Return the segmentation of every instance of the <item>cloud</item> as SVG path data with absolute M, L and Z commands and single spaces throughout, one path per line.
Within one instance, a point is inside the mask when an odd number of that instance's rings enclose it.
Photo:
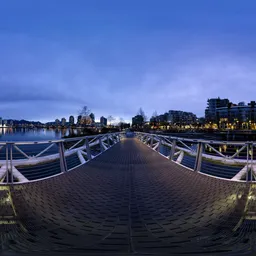
M 24 118 L 38 120 L 52 120 L 73 114 L 76 115 L 81 106 L 86 105 L 95 113 L 96 117 L 112 115 L 117 118 L 122 117 L 127 120 L 137 113 L 139 106 L 143 108 L 149 118 L 155 109 L 159 114 L 172 109 L 177 109 L 194 112 L 200 116 L 204 114 L 207 98 L 214 97 L 227 97 L 234 102 L 254 100 L 256 79 L 255 70 L 256 66 L 253 55 L 243 55 L 236 51 L 227 51 L 222 48 L 218 49 L 213 45 L 202 42 L 198 44 L 186 44 L 186 40 L 181 46 L 166 43 L 163 49 L 154 45 L 143 45 L 143 38 L 139 38 L 141 47 L 131 49 L 128 45 L 114 45 L 101 43 L 91 52 L 85 47 L 67 47 L 64 43 L 38 38 L 30 37 L 23 35 L 1 35 L 0 60 L 0 113 L 5 118 Z M 101 53 L 109 51 L 105 56 Z M 158 53 L 150 54 L 153 50 Z
M 146 109 L 152 113 L 155 109 L 159 112 L 167 111 L 170 109 L 177 109 L 194 112 L 199 115 L 204 115 L 204 111 L 208 98 L 217 97 L 226 97 L 235 102 L 254 100 L 253 96 L 256 92 L 256 75 L 254 71 L 256 70 L 256 65 L 252 57 L 247 58 L 233 54 L 227 55 L 224 53 L 217 55 L 212 55 L 208 52 L 199 54 L 191 59 L 177 57 L 178 66 L 172 70 L 168 68 L 168 64 L 162 67 L 162 70 L 154 74 L 146 74 L 142 83 L 142 88 L 140 98 L 147 91 Z
M 29 37 L 17 35 L 6 36 L 4 42 L 15 41 L 15 44 L 2 44 L 0 51 L 3 60 L 0 64 L 0 86 L 2 89 L 0 96 L 0 109 L 3 116 L 9 116 L 14 114 L 14 118 L 35 118 L 42 117 L 45 119 L 52 118 L 54 114 L 59 118 L 60 113 L 66 116 L 72 114 L 76 115 L 81 106 L 87 105 L 95 112 L 98 118 L 102 115 L 106 116 L 110 114 L 117 117 L 120 116 L 126 118 L 130 115 L 129 110 L 129 104 L 126 100 L 127 94 L 127 90 L 123 87 L 125 78 L 125 70 L 103 63 L 102 67 L 94 64 L 95 59 L 90 59 L 81 51 L 70 49 L 66 49 L 54 43 Z M 12 108 L 5 108 L 11 103 Z M 10 110 L 16 108 L 16 113 Z

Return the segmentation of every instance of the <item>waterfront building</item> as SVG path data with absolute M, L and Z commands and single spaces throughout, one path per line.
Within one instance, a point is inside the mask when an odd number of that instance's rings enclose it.
M 173 124 L 190 125 L 196 123 L 197 119 L 196 115 L 191 112 L 182 111 L 174 110 L 169 110 L 167 120 L 169 123 L 173 125 Z
M 60 125 L 60 120 L 58 119 L 55 120 L 55 125 L 58 126 Z
M 228 107 L 229 102 L 230 103 L 229 99 L 222 99 L 219 97 L 217 98 L 212 98 L 207 100 L 207 107 L 205 111 L 205 117 L 206 123 L 218 124 L 217 108 Z
M 89 116 L 91 119 L 91 124 L 94 124 L 95 122 L 95 116 L 92 112 Z
M 221 129 L 256 129 L 256 105 L 255 101 L 252 101 L 246 105 L 245 105 L 244 101 L 237 104 L 230 103 L 227 107 L 223 107 L 217 108 L 218 127 Z
M 63 117 L 61 120 L 61 125 L 64 126 L 66 125 L 66 119 Z
M 94 125 L 94 127 L 98 128 L 102 128 L 104 125 L 100 122 L 95 122 Z
M 197 122 L 199 123 L 197 124 L 204 125 L 205 125 L 205 117 L 202 117 L 198 118 Z
M 150 124 L 154 126 L 162 125 L 166 125 L 168 121 L 168 113 L 164 113 L 166 114 L 156 115 L 151 117 L 149 121 L 149 125 Z
M 168 121 L 168 113 L 164 113 L 166 114 L 163 114 L 156 116 L 156 121 L 159 123 L 164 123 Z
M 132 120 L 132 126 L 140 127 L 141 126 L 144 124 L 144 119 L 142 115 L 137 115 L 133 117 Z
M 71 115 L 69 118 L 69 125 L 72 125 L 70 126 L 74 125 L 75 121 L 74 116 Z
M 77 125 L 81 125 L 82 115 L 79 115 L 77 119 Z
M 2 127 L 3 123 L 3 121 L 1 117 L 0 118 L 0 127 Z
M 174 110 L 169 110 L 168 114 L 168 118 L 167 121 L 171 124 L 173 124 L 180 123 L 182 119 L 182 113 L 183 113 L 182 111 Z
M 107 117 L 106 119 L 103 115 L 100 119 L 100 123 L 104 126 L 107 126 Z

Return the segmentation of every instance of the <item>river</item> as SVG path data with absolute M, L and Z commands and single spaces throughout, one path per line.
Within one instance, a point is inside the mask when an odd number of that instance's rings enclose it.
M 34 141 L 49 140 L 60 139 L 64 136 L 71 134 L 81 134 L 81 130 L 77 129 L 51 129 L 37 128 L 33 129 L 23 128 L 0 128 L 0 141 Z

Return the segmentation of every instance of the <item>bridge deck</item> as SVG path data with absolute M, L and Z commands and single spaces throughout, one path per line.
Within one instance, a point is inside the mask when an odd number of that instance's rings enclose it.
M 0 252 L 4 254 L 19 252 L 40 253 L 53 252 L 63 254 L 64 252 L 101 254 L 105 253 L 114 254 L 168 254 L 191 253 L 228 254 L 248 252 L 252 249 L 253 233 L 255 229 L 255 221 L 242 219 L 251 187 L 245 183 L 239 183 L 217 179 L 193 172 L 164 158 L 135 139 L 127 138 L 87 164 L 65 174 L 44 180 L 10 187 L 11 195 L 16 217 L 16 224 L 0 224 Z

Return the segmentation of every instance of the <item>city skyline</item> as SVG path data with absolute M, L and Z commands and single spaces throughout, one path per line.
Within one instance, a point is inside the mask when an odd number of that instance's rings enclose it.
M 194 113 L 189 111 L 185 111 L 182 109 L 170 109 L 166 110 L 163 112 L 159 112 L 155 108 L 155 111 L 150 115 L 147 114 L 149 113 L 145 113 L 147 123 L 148 122 L 149 122 L 151 118 L 153 118 L 156 113 L 158 116 L 166 114 L 171 111 L 178 112 L 185 112 L 190 113 L 196 115 L 197 118 L 205 118 L 205 110 L 209 107 L 207 107 L 208 103 L 207 104 L 208 100 L 216 100 L 218 99 L 223 100 L 219 97 L 211 97 L 206 100 L 206 107 L 203 111 L 204 113 L 202 116 L 199 116 Z M 55 120 L 59 120 L 60 123 L 63 118 L 67 120 L 66 121 L 68 124 L 70 117 L 74 118 L 74 122 L 76 123 L 78 119 L 79 115 L 80 117 L 79 111 L 77 115 L 68 115 L 70 116 L 65 115 L 61 117 L 57 117 L 53 120 L 42 122 L 44 121 L 36 120 L 24 120 L 27 121 L 35 122 L 48 123 L 53 123 L 57 121 Z M 126 120 L 121 117 L 115 117 L 114 118 L 112 122 L 116 124 L 120 122 L 120 118 L 122 119 L 121 121 L 127 123 L 132 123 L 132 118 L 140 113 L 139 112 L 138 110 L 137 112 L 133 114 L 133 116 Z M 234 102 L 230 99 L 226 99 L 231 103 L 229 104 L 235 105 L 248 104 L 254 100 L 252 100 L 247 103 L 245 101 L 239 100 L 238 102 Z M 11 118 L 5 118 L 2 116 L 0 116 L 0 120 L 4 121 L 5 120 L 11 120 L 20 121 L 25 119 L 23 118 L 19 119 Z M 103 117 L 107 119 L 108 119 L 109 116 L 105 116 L 100 115 L 100 117 L 95 116 L 95 123 L 100 122 L 102 116 Z M 90 112 L 94 114 L 93 111 L 88 111 Z
M 44 1 L 40 6 L 32 0 L 24 1 L 7 1 L 1 4 L 0 15 L 0 86 L 1 90 L 0 101 L 0 113 L 4 113 L 6 119 L 23 119 L 47 122 L 72 115 L 77 116 L 81 106 L 88 105 L 97 117 L 113 115 L 117 120 L 120 116 L 129 123 L 141 106 L 149 118 L 156 109 L 159 114 L 174 108 L 195 113 L 198 117 L 203 116 L 207 98 L 218 97 L 229 98 L 234 102 L 244 101 L 249 102 L 256 91 L 255 60 L 256 37 L 253 32 L 256 26 L 254 15 L 255 2 L 224 1 L 130 1 L 125 3 L 118 1 L 77 1 L 75 5 L 70 1 Z

